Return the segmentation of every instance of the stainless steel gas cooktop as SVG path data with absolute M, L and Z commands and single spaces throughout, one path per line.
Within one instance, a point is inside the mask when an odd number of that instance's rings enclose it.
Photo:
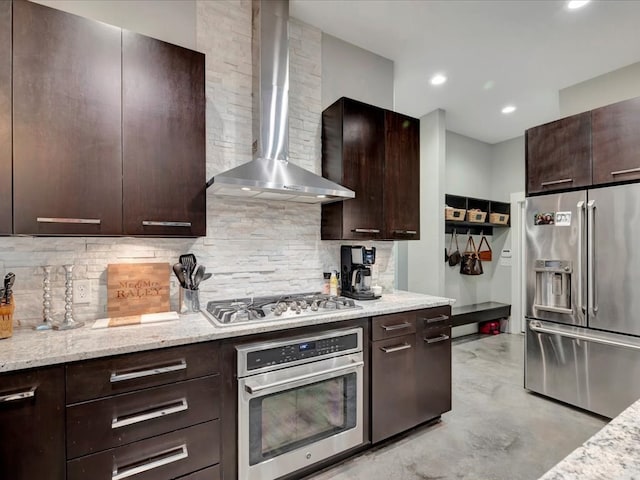
M 270 320 L 293 319 L 348 309 L 358 309 L 363 308 L 349 298 L 316 293 L 303 293 L 297 294 L 215 301 L 208 302 L 204 313 L 212 319 L 216 324 L 224 326 L 241 323 L 266 321 Z

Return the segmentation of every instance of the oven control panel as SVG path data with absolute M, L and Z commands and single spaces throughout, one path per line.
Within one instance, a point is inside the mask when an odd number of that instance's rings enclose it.
M 282 344 L 270 348 L 267 346 L 263 349 L 246 352 L 246 369 L 249 371 L 278 365 L 291 363 L 312 358 L 336 356 L 342 352 L 351 351 L 359 347 L 357 334 L 353 333 L 344 335 Z

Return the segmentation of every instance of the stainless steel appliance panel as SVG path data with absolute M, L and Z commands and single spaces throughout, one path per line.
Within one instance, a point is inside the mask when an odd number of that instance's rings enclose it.
M 616 416 L 640 397 L 640 339 L 606 332 L 600 332 L 584 328 L 562 325 L 536 320 L 527 320 L 526 336 L 525 388 L 610 418 Z
M 578 191 L 527 198 L 525 227 L 526 231 L 526 317 L 570 324 L 586 326 L 586 285 L 583 272 L 586 271 L 586 242 L 585 211 L 587 200 L 586 191 Z M 567 304 L 559 301 L 560 295 L 558 289 L 569 285 L 569 300 Z M 562 265 L 568 268 L 565 272 L 553 272 L 553 265 Z M 540 265 L 547 266 L 545 271 Z
M 640 336 L 640 252 L 638 245 L 640 238 L 640 183 L 590 190 L 588 194 L 589 270 L 588 274 L 589 290 L 589 327 L 620 333 Z

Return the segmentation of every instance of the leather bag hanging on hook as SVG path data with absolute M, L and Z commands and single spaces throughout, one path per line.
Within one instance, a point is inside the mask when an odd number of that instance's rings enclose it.
M 461 260 L 461 255 L 459 250 L 457 234 L 456 230 L 454 228 L 451 238 L 449 249 L 449 254 L 447 259 L 449 266 L 456 266 Z M 453 244 L 455 238 L 456 249 L 452 253 Z
M 466 246 L 461 261 L 460 273 L 464 275 L 479 275 L 483 274 L 483 269 L 481 261 L 478 255 L 474 240 L 470 234 L 469 234 Z
M 483 261 L 492 261 L 492 250 L 485 235 L 482 235 L 481 241 L 478 246 L 478 257 Z M 483 251 L 483 243 L 487 247 Z

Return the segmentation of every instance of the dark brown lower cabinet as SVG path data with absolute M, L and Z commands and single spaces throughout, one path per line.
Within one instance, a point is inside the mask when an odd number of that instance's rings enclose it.
M 417 339 L 416 360 L 418 412 L 418 424 L 434 418 L 451 409 L 451 400 L 452 396 L 451 387 L 451 326 L 426 328 Z
M 218 465 L 212 467 L 206 468 L 197 472 L 179 478 L 178 480 L 219 480 L 222 478 L 220 473 L 220 469 Z
M 64 367 L 53 367 L 0 375 L 0 478 L 9 480 L 32 480 L 36 479 L 65 480 L 65 430 L 64 407 L 65 398 L 64 379 Z

